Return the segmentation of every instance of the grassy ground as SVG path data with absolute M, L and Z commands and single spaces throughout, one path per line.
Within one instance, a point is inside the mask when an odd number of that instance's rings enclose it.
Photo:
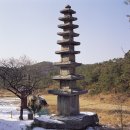
M 80 97 L 80 110 L 83 111 L 89 111 L 96 112 L 98 114 L 99 118 L 101 124 L 103 124 L 115 126 L 120 126 L 121 124 L 121 119 L 124 126 L 129 125 L 130 125 L 130 98 L 129 100 L 126 96 L 125 99 L 122 103 L 117 97 L 120 95 L 116 96 L 112 95 L 106 95 L 90 96 L 84 95 Z M 44 95 L 45 98 L 50 106 L 50 109 L 52 113 L 56 112 L 56 96 L 51 95 L 47 94 L 48 95 Z M 122 114 L 122 118 L 121 116 Z
M 115 126 L 120 126 L 122 120 L 123 125 L 130 125 L 130 97 L 128 96 L 119 95 L 105 94 L 104 95 L 102 94 L 94 96 L 88 96 L 88 94 L 87 94 L 80 96 L 80 111 L 90 111 L 95 112 L 97 113 L 101 124 L 103 124 Z M 42 95 L 44 96 L 47 101 L 49 105 L 49 110 L 50 108 L 51 113 L 56 113 L 56 107 L 57 97 L 53 95 L 47 94 Z M 0 97 L 5 97 L 14 96 L 13 94 L 9 92 L 4 90 L 0 90 Z

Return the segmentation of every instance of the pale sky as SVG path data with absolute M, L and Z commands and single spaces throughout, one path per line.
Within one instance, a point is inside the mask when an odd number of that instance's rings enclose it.
M 79 19 L 74 23 L 79 25 L 79 28 L 74 30 L 81 35 L 77 38 L 74 40 L 81 42 L 80 46 L 76 47 L 76 49 L 82 52 L 76 56 L 76 61 L 86 64 L 90 64 L 105 61 L 110 59 L 123 57 L 124 53 L 123 54 L 122 48 L 126 53 L 130 48 L 130 24 L 128 19 L 125 15 L 130 14 L 130 6 L 124 4 L 124 0 L 0 0 L 0 58 L 8 58 L 13 57 L 17 58 L 21 56 L 26 55 L 32 59 L 38 62 L 47 61 L 53 62 L 60 61 L 60 56 L 54 53 L 61 48 L 56 42 L 62 38 L 59 36 L 57 36 L 57 32 L 63 31 L 60 29 L 58 29 L 57 25 L 63 23 L 57 19 L 59 18 L 57 17 L 64 16 L 58 12 L 63 9 L 68 4 L 70 4 L 73 10 L 77 12 L 74 16 Z

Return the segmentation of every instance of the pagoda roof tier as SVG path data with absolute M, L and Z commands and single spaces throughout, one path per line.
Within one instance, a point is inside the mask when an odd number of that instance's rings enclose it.
M 62 24 L 58 25 L 58 28 L 65 29 L 74 29 L 80 27 L 77 25 L 69 23 L 64 23 L 66 24 Z
M 55 62 L 54 64 L 55 66 L 66 67 L 76 67 L 81 65 L 81 63 L 73 62 L 69 61 L 67 62 Z
M 80 80 L 84 78 L 83 76 L 79 75 L 65 75 L 67 76 L 57 75 L 59 76 L 54 76 L 53 79 L 56 80 Z
M 57 18 L 61 21 L 76 21 L 78 19 L 75 17 L 69 16 L 66 16 L 62 17 Z
M 63 39 L 65 40 L 59 40 L 58 39 L 57 44 L 64 45 L 80 45 L 80 42 L 73 41 L 68 39 Z
M 79 34 L 74 32 L 69 31 L 66 31 L 62 32 L 58 32 L 57 34 L 61 36 L 70 36 L 75 37 L 79 36 Z
M 87 90 L 78 90 L 80 91 L 74 90 L 72 88 L 71 92 L 66 92 L 61 89 L 57 90 L 48 90 L 48 93 L 51 94 L 65 96 L 71 96 L 84 94 L 88 92 Z
M 81 52 L 79 51 L 75 51 L 65 50 L 62 50 L 54 52 L 57 54 L 79 54 Z
M 75 14 L 77 12 L 73 10 L 72 10 L 70 5 L 68 5 L 64 8 L 66 9 L 61 10 L 60 13 L 65 14 L 69 14 L 67 13 L 71 14 Z

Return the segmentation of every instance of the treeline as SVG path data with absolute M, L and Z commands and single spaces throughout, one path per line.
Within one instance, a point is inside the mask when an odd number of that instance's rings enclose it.
M 118 93 L 116 92 L 125 93 L 130 93 L 130 51 L 128 51 L 124 56 L 124 58 L 115 59 L 103 62 L 102 63 L 98 63 L 90 65 L 82 65 L 82 66 L 78 68 L 78 73 L 84 75 L 84 80 L 80 81 L 78 81 L 79 86 L 85 89 L 87 89 L 91 91 L 91 93 L 111 92 Z
M 103 92 L 109 92 L 118 93 L 116 92 L 125 93 L 130 93 L 130 51 L 128 51 L 124 56 L 124 58 L 120 58 L 107 61 L 100 63 L 92 64 L 88 65 L 83 65 L 77 68 L 77 73 L 83 75 L 84 77 L 84 79 L 79 81 L 77 81 L 77 85 L 81 88 L 85 89 L 90 90 L 91 93 L 95 94 Z M 52 77 L 55 75 L 59 74 L 59 68 L 55 67 L 51 62 L 42 62 L 34 65 L 39 69 L 39 71 L 43 73 L 42 79 L 39 86 L 41 88 L 47 88 L 50 86 L 56 86 L 57 84 L 57 82 L 52 80 Z
M 87 65 L 81 65 L 81 66 L 77 68 L 77 73 L 83 75 L 85 79 L 77 81 L 77 85 L 81 88 L 86 89 L 90 91 L 90 93 L 95 94 L 103 92 L 111 92 L 118 93 L 116 92 L 126 93 L 130 93 L 130 51 L 128 51 L 124 56 L 124 58 L 115 59 L 107 61 L 100 63 L 93 64 Z M 53 76 L 59 74 L 59 68 L 52 65 L 54 64 L 50 62 L 42 62 L 30 66 L 33 71 L 36 70 L 37 74 L 40 75 L 40 79 L 41 79 L 37 88 L 43 89 L 51 87 L 58 86 L 58 82 L 57 82 L 53 80 L 52 79 Z M 1 82 L 0 81 L 0 86 L 2 86 Z M 33 69 L 34 68 L 36 69 Z

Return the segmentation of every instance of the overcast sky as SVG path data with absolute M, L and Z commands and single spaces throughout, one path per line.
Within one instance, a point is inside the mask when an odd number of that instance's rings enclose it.
M 75 40 L 81 42 L 80 46 L 76 47 L 76 49 L 82 52 L 76 56 L 76 61 L 81 63 L 88 64 L 105 61 L 110 59 L 123 57 L 124 53 L 123 54 L 122 48 L 126 53 L 130 48 L 130 24 L 128 19 L 125 15 L 130 14 L 130 6 L 124 4 L 124 0 L 0 0 L 0 58 L 6 58 L 13 57 L 17 58 L 23 55 L 27 55 L 32 59 L 38 62 L 47 61 L 55 62 L 60 60 L 59 56 L 55 54 L 55 51 L 59 50 L 60 46 L 56 42 L 62 38 L 57 36 L 57 32 L 63 31 L 57 28 L 57 25 L 63 23 L 57 19 L 63 15 L 58 12 L 61 10 L 68 4 L 70 4 L 73 10 L 77 12 L 74 16 L 79 19 L 74 23 L 79 25 L 79 28 L 74 31 L 80 34 L 79 38 L 75 38 Z

